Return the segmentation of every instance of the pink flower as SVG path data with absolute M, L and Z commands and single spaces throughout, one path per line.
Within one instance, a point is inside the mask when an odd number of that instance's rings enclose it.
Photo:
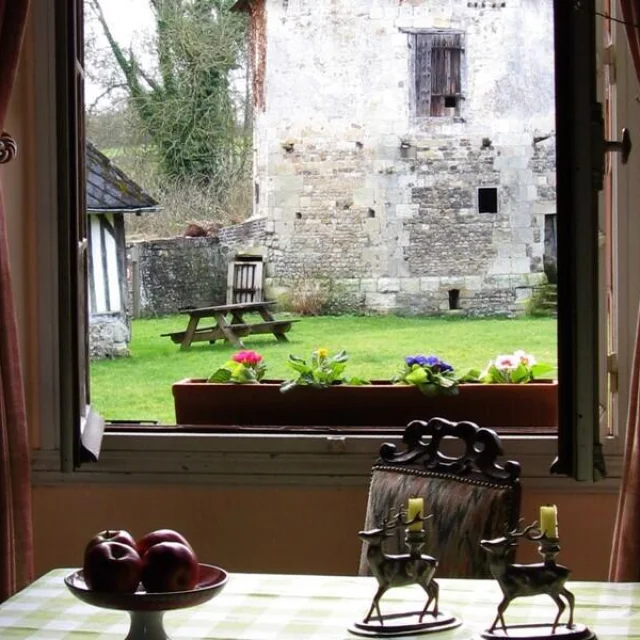
M 495 361 L 495 366 L 500 369 L 513 369 L 517 367 L 518 363 L 518 358 L 514 355 L 498 355 Z
M 232 360 L 246 366 L 255 366 L 262 360 L 262 356 L 258 353 L 254 351 L 248 350 L 240 351 L 232 356 Z

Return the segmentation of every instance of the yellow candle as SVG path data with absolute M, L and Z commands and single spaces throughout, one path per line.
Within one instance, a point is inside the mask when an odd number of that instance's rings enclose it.
M 548 538 L 558 538 L 557 509 L 556 505 L 542 505 L 540 508 L 540 531 Z
M 407 521 L 411 522 L 418 514 L 422 519 L 424 511 L 424 503 L 423 498 L 418 497 L 416 498 L 409 498 L 408 504 Z M 408 527 L 409 531 L 423 531 L 423 522 L 419 520 Z

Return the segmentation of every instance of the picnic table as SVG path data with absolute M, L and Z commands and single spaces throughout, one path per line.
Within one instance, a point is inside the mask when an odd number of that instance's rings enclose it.
M 286 332 L 290 330 L 296 319 L 277 320 L 271 312 L 270 308 L 276 301 L 263 301 L 261 302 L 239 303 L 197 308 L 189 308 L 183 309 L 179 312 L 190 315 L 186 330 L 160 334 L 164 337 L 170 337 L 173 342 L 181 345 L 181 351 L 189 348 L 193 342 L 207 341 L 213 344 L 217 340 L 227 340 L 237 347 L 244 347 L 240 337 L 255 334 L 265 334 L 272 333 L 279 342 L 287 342 Z M 199 327 L 200 320 L 204 318 L 213 318 L 216 323 L 210 326 Z M 247 313 L 256 313 L 260 315 L 260 321 L 254 322 L 244 319 Z

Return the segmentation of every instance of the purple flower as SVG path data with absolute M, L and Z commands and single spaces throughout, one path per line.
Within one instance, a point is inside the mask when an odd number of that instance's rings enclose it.
M 441 373 L 453 371 L 453 367 L 449 364 L 443 361 L 436 356 L 432 355 L 429 356 L 419 355 L 409 356 L 405 357 L 406 364 L 410 367 L 414 365 L 418 365 L 423 367 L 427 367 L 431 369 L 435 372 L 441 372 Z
M 411 367 L 411 366 L 416 365 L 424 366 L 428 364 L 428 358 L 423 355 L 417 355 L 415 356 L 407 356 L 405 359 L 407 365 Z

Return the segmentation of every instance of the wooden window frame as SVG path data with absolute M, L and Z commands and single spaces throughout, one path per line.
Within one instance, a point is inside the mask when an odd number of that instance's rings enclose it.
M 44 231 L 39 228 L 38 241 L 45 250 L 39 268 L 39 285 L 46 299 L 40 311 L 43 321 L 54 315 L 58 322 L 42 323 L 40 377 L 44 388 L 41 412 L 42 446 L 34 457 L 34 483 L 70 481 L 126 482 L 141 481 L 252 483 L 335 485 L 362 485 L 368 478 L 371 462 L 383 440 L 399 442 L 399 438 L 339 434 L 304 436 L 278 434 L 273 437 L 181 432 L 142 434 L 108 433 L 104 438 L 99 464 L 79 466 L 83 458 L 91 457 L 91 433 L 103 434 L 100 429 L 86 428 L 99 425 L 99 418 L 92 418 L 87 388 L 82 386 L 88 372 L 88 359 L 82 360 L 85 336 L 77 334 L 82 322 L 77 303 L 83 294 L 80 276 L 82 221 L 72 219 L 82 198 L 69 185 L 79 177 L 80 166 L 67 161 L 84 150 L 70 117 L 78 93 L 69 94 L 71 81 L 78 72 L 76 65 L 57 64 L 53 80 L 46 72 L 39 78 L 46 95 L 36 97 L 36 111 L 41 103 L 42 121 L 35 117 L 45 136 L 38 161 L 39 202 L 50 206 L 40 207 Z M 574 452 L 594 447 L 590 422 L 577 442 L 573 433 L 560 437 L 504 437 L 506 455 L 521 460 L 527 479 L 535 479 L 537 486 L 573 486 L 569 477 L 577 476 Z M 559 332 L 566 345 L 570 374 L 578 377 L 576 391 L 563 403 L 566 424 L 575 426 L 575 415 L 583 408 L 584 423 L 591 421 L 592 385 L 597 354 L 592 352 L 593 321 L 584 322 L 578 310 L 590 309 L 593 279 L 589 277 L 589 297 L 579 290 L 571 296 Z M 36 3 L 36 12 L 40 14 L 41 47 L 68 53 L 65 42 L 56 42 L 49 31 L 52 13 L 57 12 L 57 36 L 69 37 L 69 29 L 61 29 L 59 22 L 63 4 Z M 585 137 L 576 143 L 575 134 L 586 122 L 572 114 L 570 135 L 560 135 L 558 150 L 571 163 L 585 156 Z M 580 241 L 593 248 L 588 230 L 582 230 L 566 257 L 571 278 L 593 257 L 577 251 Z M 568 478 L 551 477 L 548 468 L 559 442 L 565 448 L 557 469 Z M 585 51 L 575 44 L 584 36 L 585 26 L 581 24 L 582 34 L 573 32 L 568 52 L 575 62 Z M 579 188 L 559 186 L 559 192 L 573 207 L 582 196 Z M 599 485 L 608 491 L 617 486 L 621 459 L 617 458 L 608 469 L 613 480 Z M 590 481 L 591 465 L 582 462 L 581 479 Z M 46 94 L 55 96 L 56 114 L 52 117 Z M 578 344 L 565 340 L 573 332 L 581 338 Z M 51 251 L 51 239 L 58 237 L 57 250 Z M 565 224 L 565 240 L 574 220 Z M 52 215 L 50 203 L 54 201 L 57 215 Z M 567 276 L 565 292 L 573 281 Z M 572 72 L 568 64 L 563 77 Z M 52 194 L 57 194 L 54 200 L 46 200 Z M 557 9 L 563 2 L 556 0 Z

